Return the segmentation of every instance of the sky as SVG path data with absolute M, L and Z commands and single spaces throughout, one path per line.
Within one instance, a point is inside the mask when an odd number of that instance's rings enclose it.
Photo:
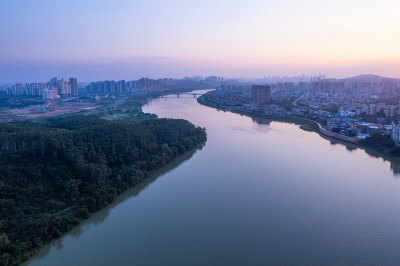
M 47 80 L 53 76 L 64 77 L 75 76 L 82 81 L 113 79 L 136 79 L 142 77 L 152 78 L 219 75 L 229 78 L 259 78 L 276 75 L 282 76 L 325 73 L 330 77 L 346 77 L 362 74 L 375 74 L 400 78 L 400 0 L 281 0 L 277 1 L 263 0 L 203 0 L 199 1 L 169 0 L 64 0 L 0 0 L 0 82 L 30 82 Z

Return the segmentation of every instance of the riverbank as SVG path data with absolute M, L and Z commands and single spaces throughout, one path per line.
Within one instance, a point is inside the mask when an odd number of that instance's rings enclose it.
M 366 142 L 362 140 L 361 141 L 356 138 L 354 138 L 342 135 L 329 131 L 323 128 L 319 122 L 308 119 L 294 116 L 282 116 L 261 114 L 256 112 L 249 112 L 241 110 L 237 107 L 231 107 L 225 106 L 219 103 L 211 102 L 206 100 L 206 96 L 205 98 L 204 95 L 196 99 L 200 104 L 220 110 L 225 111 L 231 112 L 250 117 L 254 119 L 261 118 L 273 121 L 291 123 L 299 125 L 301 129 L 312 132 L 316 132 L 322 137 L 327 139 L 336 141 L 345 145 L 350 145 L 354 148 L 355 147 L 366 150 L 365 151 L 369 154 L 375 157 L 381 157 L 386 160 L 398 163 L 400 163 L 400 158 L 398 154 L 391 154 L 389 149 L 380 145 L 373 145 Z

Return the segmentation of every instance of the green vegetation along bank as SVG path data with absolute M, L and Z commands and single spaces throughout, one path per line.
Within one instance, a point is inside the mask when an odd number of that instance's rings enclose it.
M 197 147 L 206 141 L 205 129 L 197 127 L 185 120 L 161 119 L 141 114 L 141 109 L 136 112 L 145 119 L 134 118 L 135 123 L 111 121 L 95 116 L 72 116 L 33 122 L 0 124 L 0 265 L 17 265 L 34 255 L 40 247 L 71 229 L 81 221 L 115 200 L 117 196 L 129 188 L 140 182 L 155 170 L 170 162 L 179 155 Z

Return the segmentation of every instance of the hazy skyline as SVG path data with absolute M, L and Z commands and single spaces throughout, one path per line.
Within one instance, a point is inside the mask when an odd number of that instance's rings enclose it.
M 227 77 L 257 78 L 266 75 L 292 75 L 325 73 L 329 76 L 344 77 L 366 73 L 371 73 L 393 77 L 400 77 L 400 2 L 392 0 L 380 1 L 362 0 L 346 1 L 342 0 L 328 1 L 305 0 L 263 1 L 259 0 L 241 1 L 215 1 L 207 0 L 195 2 L 174 0 L 170 1 L 149 0 L 145 1 L 76 1 L 40 0 L 36 1 L 6 0 L 0 3 L 1 12 L 0 21 L 0 82 L 35 81 L 47 79 L 52 76 L 76 76 L 85 81 L 103 79 L 134 79 L 145 75 L 152 78 L 163 77 L 177 77 L 197 75 L 219 75 Z

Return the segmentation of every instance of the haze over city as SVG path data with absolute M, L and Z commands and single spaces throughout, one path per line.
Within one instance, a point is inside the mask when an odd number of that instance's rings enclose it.
M 370 73 L 391 77 L 400 77 L 400 2 L 393 0 L 378 1 L 368 0 L 347 1 L 343 0 L 330 1 L 303 0 L 267 1 L 256 0 L 246 1 L 159 1 L 155 0 L 139 1 L 61 1 L 39 0 L 35 1 L 1 1 L 0 6 L 0 82 L 23 82 L 44 80 L 51 76 L 77 76 L 82 81 L 109 79 L 133 79 L 145 76 L 152 78 L 218 74 L 227 77 L 258 78 L 267 75 L 290 75 L 324 73 L 329 77 L 338 78 Z

